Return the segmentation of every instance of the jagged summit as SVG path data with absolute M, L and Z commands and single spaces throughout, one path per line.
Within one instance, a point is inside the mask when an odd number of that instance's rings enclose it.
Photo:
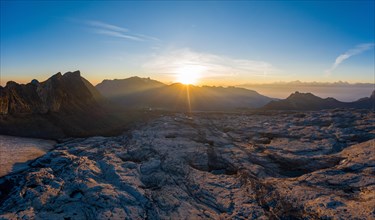
M 51 76 L 50 78 L 58 78 L 62 77 L 62 76 L 61 72 L 57 72 L 57 73 Z
M 70 71 L 65 73 L 64 76 L 65 77 L 80 77 L 81 75 L 80 71 L 78 70 L 72 72 Z
M 298 91 L 297 91 L 293 93 L 286 99 L 291 99 L 306 98 L 320 98 L 316 96 L 311 93 L 301 93 Z
M 9 81 L 7 82 L 5 87 L 10 87 L 18 85 L 18 83 L 14 81 Z

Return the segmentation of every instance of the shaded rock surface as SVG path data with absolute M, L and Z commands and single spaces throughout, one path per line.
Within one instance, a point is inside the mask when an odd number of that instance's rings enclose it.
M 0 178 L 0 218 L 10 219 L 204 219 L 375 219 L 375 171 L 375 125 L 374 113 L 370 111 L 327 110 L 318 112 L 236 113 L 197 113 L 189 116 L 178 114 L 162 116 L 122 136 L 108 138 L 98 137 L 75 139 L 56 145 L 56 149 L 30 163 L 28 170 Z

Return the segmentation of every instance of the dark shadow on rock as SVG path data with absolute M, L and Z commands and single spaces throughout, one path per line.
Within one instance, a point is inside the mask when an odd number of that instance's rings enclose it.
M 36 160 L 34 159 L 30 159 L 32 160 L 29 160 L 25 162 L 19 162 L 15 163 L 12 167 L 12 169 L 10 173 L 15 173 L 20 172 L 28 168 L 30 168 L 30 164 L 34 161 Z
M 301 176 L 305 174 L 313 172 L 318 170 L 323 169 L 329 168 L 337 165 L 342 159 L 343 158 L 333 157 L 326 158 L 320 159 L 309 158 L 293 159 L 286 158 L 270 154 L 269 153 L 268 157 L 272 162 L 277 164 L 279 168 L 279 172 L 278 173 L 284 176 L 288 177 L 292 177 L 292 178 Z

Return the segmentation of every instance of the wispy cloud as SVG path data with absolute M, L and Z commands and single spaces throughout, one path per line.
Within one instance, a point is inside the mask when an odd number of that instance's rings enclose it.
M 160 41 L 158 38 L 138 33 L 131 32 L 129 29 L 115 25 L 107 23 L 100 21 L 92 20 L 88 20 L 83 23 L 91 28 L 92 28 L 94 33 L 99 34 L 105 35 L 113 37 L 121 38 L 129 40 L 138 41 Z
M 144 41 L 143 39 L 138 37 L 126 34 L 123 33 L 110 30 L 101 29 L 97 29 L 93 31 L 96 32 L 94 33 L 101 34 L 114 37 L 122 38 L 136 41 Z
M 362 53 L 368 50 L 370 50 L 374 48 L 374 43 L 367 43 L 365 44 L 360 44 L 353 48 L 338 56 L 333 64 L 329 69 L 325 71 L 326 75 L 327 76 L 331 75 L 332 72 L 344 61 L 355 55 L 361 54 Z
M 178 70 L 186 66 L 192 67 L 201 71 L 202 78 L 228 77 L 259 76 L 263 76 L 267 77 L 281 72 L 268 62 L 244 59 L 234 59 L 229 57 L 206 53 L 202 53 L 193 51 L 188 48 L 184 49 L 174 50 L 155 55 L 143 65 L 143 68 L 151 72 L 173 76 L 178 74 Z
M 114 25 L 106 23 L 99 21 L 90 20 L 85 22 L 86 24 L 94 27 L 101 28 L 114 31 L 119 32 L 126 32 L 129 30 L 125 28 L 124 28 Z

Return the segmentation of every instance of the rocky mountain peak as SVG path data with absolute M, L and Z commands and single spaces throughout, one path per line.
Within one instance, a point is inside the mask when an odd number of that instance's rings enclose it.
M 297 91 L 296 92 L 291 94 L 287 99 L 322 99 L 316 96 L 311 93 L 301 93 Z
M 62 76 L 61 72 L 59 72 L 50 77 L 50 79 L 55 79 L 56 78 L 57 79 L 62 77 Z
M 7 83 L 2 92 L 0 98 L 1 108 L 0 112 L 3 114 L 32 114 L 37 113 L 42 114 L 50 112 L 57 112 L 63 109 L 77 109 L 94 102 L 101 96 L 89 82 L 80 76 L 80 71 L 75 71 L 73 72 L 68 72 L 63 75 L 59 72 L 54 75 L 45 81 L 41 83 L 34 79 L 29 83 L 25 85 L 11 81 Z
M 33 85 L 37 86 L 41 83 L 36 79 L 33 79 L 30 83 Z
M 79 70 L 71 72 L 69 72 L 66 73 L 62 76 L 65 77 L 72 78 L 76 78 L 81 77 L 81 74 Z
M 5 87 L 13 87 L 18 85 L 19 84 L 13 81 L 9 81 L 7 82 Z

